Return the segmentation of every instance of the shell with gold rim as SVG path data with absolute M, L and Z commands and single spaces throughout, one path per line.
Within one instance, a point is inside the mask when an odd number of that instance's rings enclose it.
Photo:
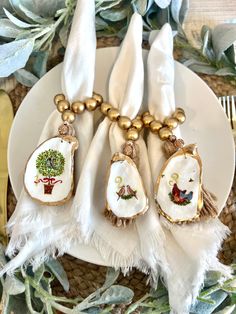
M 33 199 L 43 204 L 50 205 L 60 205 L 68 201 L 72 194 L 74 184 L 73 180 L 74 158 L 74 153 L 78 146 L 78 142 L 76 138 L 67 134 L 66 136 L 57 136 L 47 140 L 37 147 L 30 157 L 27 163 L 24 176 L 24 185 L 27 192 Z
M 155 199 L 158 205 L 159 213 L 173 223 L 189 222 L 198 218 L 203 205 L 202 184 L 202 163 L 195 144 L 191 144 L 184 147 L 171 156 L 165 163 L 161 170 L 155 186 Z
M 133 160 L 129 157 L 121 153 L 115 153 L 112 159 L 108 177 L 107 189 L 106 194 L 106 216 L 109 218 L 114 218 L 113 221 L 116 226 L 125 225 L 124 221 L 128 222 L 128 221 L 133 219 L 137 216 L 145 213 L 148 208 L 148 200 L 143 184 L 142 180 L 139 173 L 136 165 Z

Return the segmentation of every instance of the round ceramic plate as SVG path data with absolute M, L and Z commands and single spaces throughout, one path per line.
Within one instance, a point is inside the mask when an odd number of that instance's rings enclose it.
M 197 143 L 200 155 L 202 157 L 204 173 L 203 178 L 204 184 L 213 192 L 217 195 L 219 210 L 223 207 L 231 188 L 234 170 L 234 147 L 231 129 L 226 117 L 215 95 L 203 81 L 191 71 L 176 61 L 175 66 L 176 75 L 175 84 L 176 105 L 185 108 L 187 119 L 181 129 L 185 143 Z M 8 162 L 10 178 L 14 192 L 18 199 L 23 185 L 23 174 L 26 162 L 29 156 L 36 147 L 40 134 L 45 123 L 50 114 L 55 108 L 52 100 L 55 94 L 61 92 L 60 83 L 62 65 L 60 64 L 47 73 L 30 91 L 23 101 L 15 117 L 10 134 L 8 152 Z M 118 52 L 118 48 L 105 48 L 97 50 L 96 68 L 95 85 L 94 90 L 105 96 L 107 95 L 109 75 Z M 97 251 L 91 247 L 81 245 L 72 248 L 68 253 L 78 258 L 94 263 L 104 265 L 104 261 Z M 144 51 L 144 61 L 147 57 L 147 51 Z

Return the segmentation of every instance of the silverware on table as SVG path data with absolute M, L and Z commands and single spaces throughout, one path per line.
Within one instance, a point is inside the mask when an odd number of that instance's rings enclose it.
M 236 133 L 236 96 L 223 96 L 218 98 L 227 116 L 232 129 L 235 137 Z
M 7 155 L 7 150 L 9 133 L 10 129 L 13 119 L 13 109 L 11 101 L 8 95 L 4 90 L 0 90 L 0 241 L 6 244 L 7 242 L 7 238 L 5 226 L 7 222 L 7 196 L 8 178 Z

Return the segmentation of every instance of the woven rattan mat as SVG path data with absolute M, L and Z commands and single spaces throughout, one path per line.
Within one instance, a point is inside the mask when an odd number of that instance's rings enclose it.
M 105 279 L 106 267 L 96 265 L 82 261 L 67 255 L 60 258 L 60 260 L 67 272 L 70 283 L 70 290 L 67 294 L 68 297 L 74 297 L 79 294 L 84 297 L 85 297 L 101 286 Z M 236 257 L 236 186 L 234 184 L 225 207 L 220 216 L 221 220 L 229 227 L 232 233 L 224 243 L 222 250 L 219 254 L 220 259 L 225 263 L 230 264 Z M 209 86 L 213 90 L 217 96 L 226 95 L 236 95 L 236 82 L 225 78 L 214 76 L 201 75 L 201 77 Z M 121 274 L 117 282 L 133 289 L 135 293 L 135 299 L 140 298 L 148 289 L 146 282 L 147 279 L 145 275 L 137 271 L 132 271 L 129 276 L 123 277 Z M 27 87 L 18 84 L 14 90 L 10 94 L 14 108 L 14 112 L 16 112 L 23 99 L 29 90 Z M 116 38 L 100 38 L 98 41 L 98 48 L 119 45 L 120 40 Z M 9 182 L 8 197 L 8 216 L 10 217 L 15 208 L 16 202 L 10 183 Z M 54 293 L 58 295 L 66 295 L 59 283 L 55 283 L 54 288 Z M 57 57 L 50 60 L 49 68 L 51 68 L 61 61 L 61 57 Z M 181 53 L 179 51 L 175 51 L 175 58 L 178 59 Z M 147 44 L 143 46 L 147 49 Z

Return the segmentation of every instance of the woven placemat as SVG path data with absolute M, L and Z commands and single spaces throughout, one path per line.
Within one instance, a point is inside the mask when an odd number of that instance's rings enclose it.
M 70 290 L 66 295 L 59 283 L 55 283 L 53 289 L 55 295 L 62 295 L 70 297 L 75 297 L 79 294 L 83 297 L 87 296 L 103 284 L 105 277 L 106 267 L 96 265 L 79 260 L 68 255 L 65 255 L 59 259 L 68 275 L 70 286 Z M 221 213 L 220 218 L 230 229 L 232 233 L 225 241 L 223 245 L 222 250 L 219 254 L 221 261 L 227 264 L 231 264 L 235 258 L 236 260 L 236 186 L 234 184 L 225 207 Z M 214 92 L 217 96 L 228 95 L 236 95 L 236 84 L 234 80 L 227 79 L 223 77 L 203 75 L 200 76 Z M 146 286 L 147 277 L 139 271 L 134 270 L 126 277 L 120 275 L 118 279 L 118 283 L 130 287 L 135 293 L 135 299 L 139 299 L 143 294 L 150 289 Z M 29 90 L 27 87 L 18 84 L 14 90 L 9 93 L 13 104 L 15 114 L 23 99 Z M 113 46 L 118 46 L 120 43 L 120 39 L 111 37 L 112 38 L 99 38 L 97 48 Z M 8 219 L 15 209 L 16 201 L 10 183 L 9 182 L 8 197 Z M 62 61 L 62 57 L 58 56 L 49 61 L 49 68 L 51 68 Z M 175 59 L 179 59 L 181 55 L 181 51 L 175 51 L 174 55 Z M 143 44 L 144 48 L 148 48 L 147 42 Z

